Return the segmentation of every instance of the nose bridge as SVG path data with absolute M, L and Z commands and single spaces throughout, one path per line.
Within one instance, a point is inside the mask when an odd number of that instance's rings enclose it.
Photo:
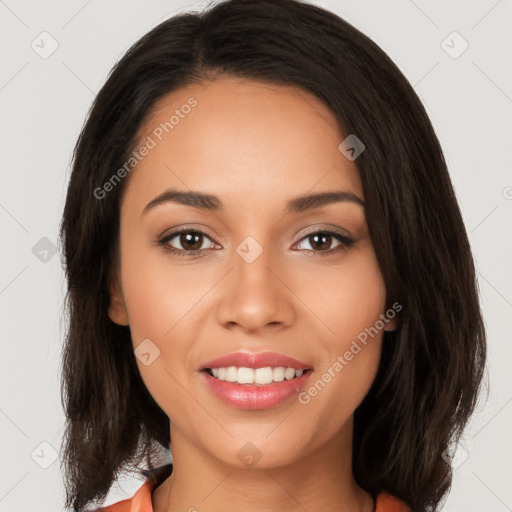
M 268 281 L 276 278 L 271 271 L 272 263 L 275 259 L 268 245 L 265 247 L 261 244 L 252 236 L 247 236 L 236 248 L 234 258 L 234 263 L 235 267 L 234 271 L 237 281 L 242 286 L 247 286 L 264 288 L 268 289 L 270 284 Z
M 240 298 L 246 301 L 251 300 L 251 296 L 256 301 L 261 294 L 266 296 L 270 303 L 275 292 L 275 276 L 271 269 L 276 260 L 271 250 L 268 246 L 268 242 L 264 242 L 266 246 L 257 241 L 254 237 L 248 235 L 237 247 L 233 256 L 234 260 L 234 276 L 236 291 Z

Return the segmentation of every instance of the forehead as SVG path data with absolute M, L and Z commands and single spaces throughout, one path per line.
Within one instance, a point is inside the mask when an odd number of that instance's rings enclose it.
M 270 203 L 303 194 L 335 189 L 349 190 L 363 199 L 363 193 L 356 165 L 342 154 L 338 148 L 344 137 L 332 112 L 314 95 L 297 87 L 271 84 L 236 78 L 222 78 L 215 81 L 189 85 L 166 95 L 157 102 L 139 132 L 137 148 L 145 144 L 152 147 L 132 171 L 126 195 L 129 201 L 148 201 L 168 187 L 210 192 L 240 206 L 254 199 L 261 203 Z

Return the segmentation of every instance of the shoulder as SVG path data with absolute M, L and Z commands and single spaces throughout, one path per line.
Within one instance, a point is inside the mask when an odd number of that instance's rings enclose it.
M 151 470 L 142 471 L 146 478 L 143 483 L 131 498 L 120 501 L 108 506 L 91 511 L 92 512 L 153 512 L 152 499 L 152 495 L 155 488 L 159 485 L 172 473 L 173 467 L 172 462 Z
M 386 492 L 382 492 L 377 495 L 375 512 L 411 512 L 409 507 L 402 501 L 397 498 Z
M 91 512 L 153 512 L 152 501 L 152 491 L 155 483 L 150 479 L 147 479 L 131 498 L 123 500 L 108 506 L 97 509 Z

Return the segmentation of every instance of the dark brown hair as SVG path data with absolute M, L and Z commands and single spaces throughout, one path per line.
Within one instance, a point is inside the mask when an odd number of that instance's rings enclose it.
M 405 501 L 415 511 L 436 511 L 452 485 L 452 469 L 443 452 L 458 441 L 476 405 L 486 362 L 486 342 L 470 245 L 439 142 L 419 97 L 391 59 L 373 41 L 335 14 L 298 0 L 231 0 L 209 7 L 205 12 L 180 14 L 160 24 L 132 46 L 114 68 L 94 101 L 74 150 L 73 166 L 60 230 L 68 285 L 66 300 L 69 324 L 62 360 L 62 392 L 66 426 L 63 448 L 68 506 L 78 511 L 93 501 L 103 500 L 121 472 L 145 462 L 151 469 L 158 461 L 157 448 L 170 446 L 170 420 L 152 398 L 142 380 L 135 361 L 129 328 L 114 324 L 108 317 L 110 279 L 117 262 L 121 197 L 129 175 L 100 200 L 95 193 L 126 161 L 137 144 L 138 131 L 159 98 L 187 85 L 227 76 L 242 77 L 268 83 L 298 86 L 320 98 L 334 114 L 344 135 L 355 134 L 367 147 L 356 161 L 366 198 L 368 226 L 387 290 L 389 305 L 396 301 L 402 306 L 398 330 L 384 333 L 382 356 L 375 382 L 354 415 L 353 473 L 359 485 L 374 496 L 384 490 Z

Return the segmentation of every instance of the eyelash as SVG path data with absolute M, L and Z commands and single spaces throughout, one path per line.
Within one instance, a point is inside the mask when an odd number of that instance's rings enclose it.
M 210 238 L 207 234 L 201 231 L 185 227 L 176 230 L 168 234 L 156 241 L 157 245 L 162 247 L 166 252 L 179 257 L 187 257 L 191 256 L 200 257 L 209 249 L 191 250 L 181 250 L 168 245 L 168 242 L 181 233 L 192 233 L 204 235 L 205 237 Z M 331 235 L 342 244 L 336 248 L 325 251 L 306 250 L 314 253 L 315 256 L 327 256 L 337 252 L 346 250 L 354 244 L 354 240 L 338 232 L 327 230 L 316 230 L 306 234 L 300 239 L 298 243 L 311 236 L 317 234 Z

